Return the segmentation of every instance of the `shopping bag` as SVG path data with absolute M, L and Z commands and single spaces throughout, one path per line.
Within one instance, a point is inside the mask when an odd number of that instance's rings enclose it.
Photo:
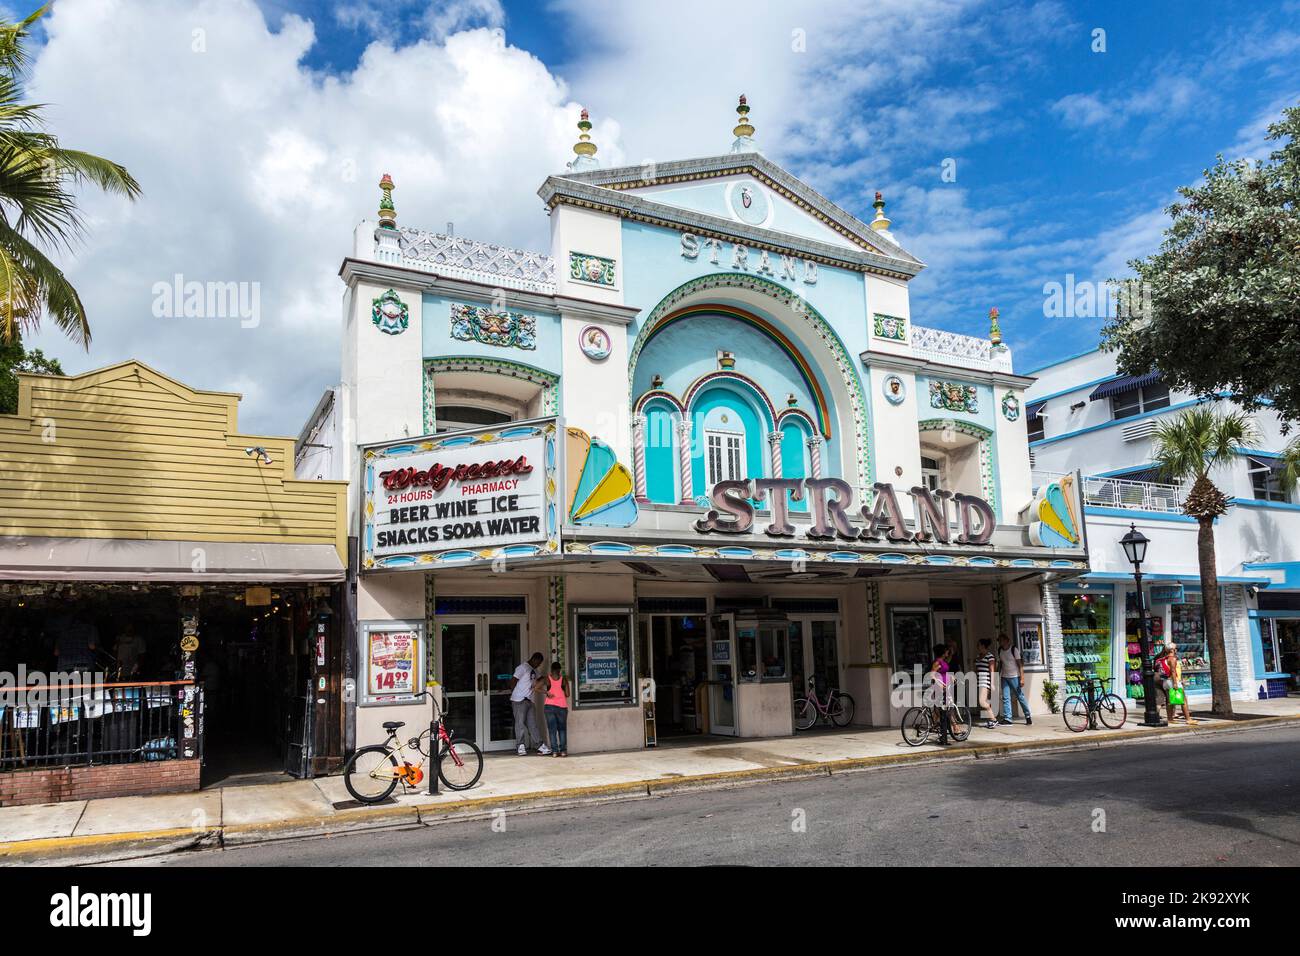
M 1181 706 L 1185 704 L 1186 699 L 1184 689 L 1180 687 L 1175 687 L 1169 690 L 1169 702 L 1171 706 Z

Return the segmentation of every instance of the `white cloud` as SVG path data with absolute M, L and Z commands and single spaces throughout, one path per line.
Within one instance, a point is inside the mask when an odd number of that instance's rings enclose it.
M 48 330 L 32 341 L 78 372 L 134 356 L 194 386 L 246 391 L 243 427 L 257 431 L 295 432 L 323 388 L 338 379 L 341 284 L 336 274 L 357 220 L 376 217 L 379 175 L 392 173 L 400 222 L 439 229 L 450 219 L 461 234 L 545 249 L 549 225 L 532 190 L 570 158 L 578 109 L 565 84 L 532 55 L 508 45 L 500 32 L 479 29 L 393 49 L 377 42 L 368 47 L 351 74 L 323 77 L 301 65 L 315 38 L 311 24 L 292 15 L 270 28 L 251 0 L 61 0 L 48 19 L 49 38 L 33 67 L 31 98 L 49 104 L 52 126 L 66 145 L 93 151 L 125 164 L 141 183 L 145 194 L 136 204 L 87 192 L 84 202 L 90 235 L 65 268 L 87 303 L 94 337 L 89 356 Z M 151 314 L 152 286 L 179 273 L 188 280 L 260 282 L 261 319 L 256 328 L 242 328 L 236 319 L 157 319 Z M 596 122 L 603 155 L 620 158 L 617 124 Z

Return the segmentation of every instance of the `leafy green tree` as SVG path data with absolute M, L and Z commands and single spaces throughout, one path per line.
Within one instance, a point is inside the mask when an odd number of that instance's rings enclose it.
M 1207 644 L 1211 674 L 1212 710 L 1218 716 L 1232 716 L 1233 708 L 1230 693 L 1216 562 L 1214 521 L 1227 512 L 1228 499 L 1210 478 L 1212 471 L 1235 462 L 1238 448 L 1254 446 L 1258 441 L 1258 432 L 1252 420 L 1240 412 L 1220 413 L 1211 404 L 1199 404 L 1159 424 L 1153 436 L 1153 458 L 1165 479 L 1176 483 L 1191 482 L 1191 487 L 1184 499 L 1183 511 L 1198 522 L 1198 556 Z
M 18 392 L 17 372 L 28 372 L 41 374 L 60 375 L 64 373 L 57 359 L 47 358 L 40 349 L 26 350 L 20 338 L 16 337 L 10 341 L 0 340 L 0 414 L 15 414 L 17 410 Z
M 1181 200 L 1167 208 L 1172 219 L 1158 253 L 1129 263 L 1138 278 L 1119 281 L 1122 303 L 1133 303 L 1103 329 L 1102 347 L 1118 351 L 1118 367 L 1126 375 L 1158 370 L 1171 388 L 1205 396 L 1226 392 L 1250 411 L 1270 402 L 1285 422 L 1300 422 L 1300 233 L 1300 106 L 1285 109 L 1281 120 L 1269 127 L 1268 137 L 1279 144 L 1267 161 L 1225 160 L 1221 155 L 1202 183 L 1180 189 Z
M 85 308 L 76 290 L 46 252 L 70 249 L 84 233 L 76 197 L 76 190 L 86 184 L 135 199 L 141 188 L 123 166 L 92 154 L 63 148 L 44 123 L 41 104 L 25 103 L 21 78 L 27 59 L 24 44 L 32 24 L 49 10 L 48 4 L 18 23 L 0 20 L 0 341 L 13 342 L 21 332 L 37 328 L 46 317 L 77 343 L 89 346 L 90 330 Z

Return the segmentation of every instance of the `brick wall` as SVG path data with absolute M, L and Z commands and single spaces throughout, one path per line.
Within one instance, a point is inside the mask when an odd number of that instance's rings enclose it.
M 15 806 L 107 797 L 191 791 L 199 789 L 200 769 L 198 759 L 178 759 L 128 764 L 47 768 L 0 773 L 0 806 Z

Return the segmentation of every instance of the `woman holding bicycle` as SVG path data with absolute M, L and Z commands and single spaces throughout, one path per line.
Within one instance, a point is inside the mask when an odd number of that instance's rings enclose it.
M 935 644 L 932 650 L 934 658 L 930 668 L 935 688 L 940 695 L 937 707 L 939 714 L 939 745 L 948 745 L 950 733 L 948 701 L 950 690 L 949 686 L 951 678 L 949 673 L 952 648 L 945 644 Z

